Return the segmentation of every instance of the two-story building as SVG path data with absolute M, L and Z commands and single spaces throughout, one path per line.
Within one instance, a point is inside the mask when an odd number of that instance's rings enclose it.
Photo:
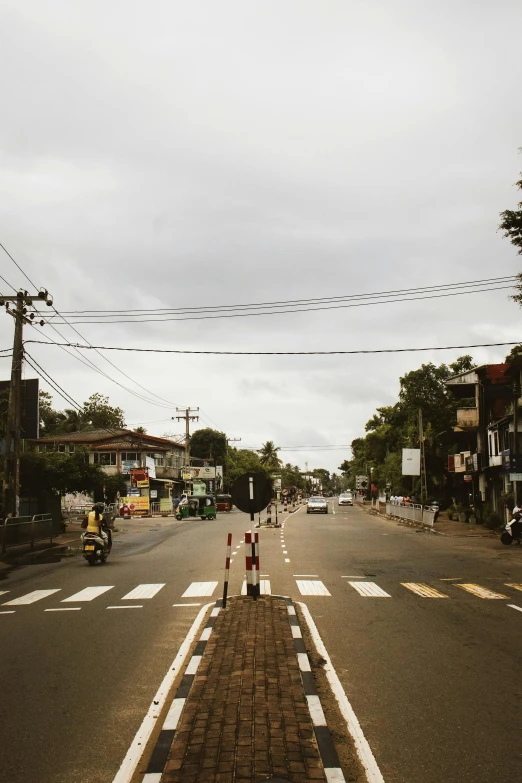
M 516 455 L 520 454 L 522 423 L 518 422 L 518 409 L 521 404 L 520 391 L 516 392 L 516 379 L 520 380 L 522 364 L 520 359 L 520 365 L 498 364 L 484 365 L 459 374 L 446 381 L 446 385 L 456 398 L 463 401 L 463 405 L 457 409 L 454 431 L 459 439 L 460 451 L 449 457 L 449 470 L 462 474 L 462 482 L 475 501 L 488 503 L 493 511 L 502 514 L 505 506 L 504 499 L 508 496 L 517 494 L 519 475 Z M 515 425 L 518 434 L 515 439 Z
M 107 475 L 122 474 L 126 480 L 131 495 L 130 472 L 132 468 L 145 467 L 148 459 L 154 461 L 155 477 L 150 478 L 149 494 L 152 501 L 160 501 L 180 492 L 182 487 L 181 470 L 185 461 L 185 449 L 184 445 L 165 438 L 140 433 L 127 429 L 91 429 L 46 437 L 32 441 L 37 450 L 54 450 L 66 453 L 72 453 L 80 447 L 88 450 L 90 463 L 99 465 Z

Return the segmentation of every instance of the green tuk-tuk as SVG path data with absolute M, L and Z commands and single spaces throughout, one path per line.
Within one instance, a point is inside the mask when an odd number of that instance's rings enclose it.
M 213 495 L 200 495 L 196 496 L 189 496 L 187 501 L 176 508 L 176 519 L 181 520 L 187 518 L 216 519 L 216 510 L 215 499 Z

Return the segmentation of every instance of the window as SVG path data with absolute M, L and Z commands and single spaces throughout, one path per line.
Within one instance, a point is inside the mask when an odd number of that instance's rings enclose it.
M 116 452 L 95 452 L 94 457 L 94 463 L 96 464 L 110 466 L 116 466 Z
M 499 441 L 499 434 L 498 430 L 493 430 L 489 432 L 489 452 L 490 456 L 498 456 L 500 452 Z
M 124 461 L 131 461 L 140 463 L 140 456 L 138 452 L 122 452 L 121 455 L 121 460 Z
M 63 453 L 67 453 L 71 454 L 74 453 L 74 445 L 70 444 L 58 444 L 57 451 Z
M 153 458 L 156 467 L 163 467 L 165 464 L 165 455 L 162 453 L 148 453 L 147 452 L 146 457 Z

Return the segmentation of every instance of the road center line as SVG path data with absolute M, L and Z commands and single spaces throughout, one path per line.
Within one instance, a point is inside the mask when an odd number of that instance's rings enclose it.
M 522 612 L 522 607 L 520 607 L 516 605 L 508 604 L 507 606 L 516 610 Z

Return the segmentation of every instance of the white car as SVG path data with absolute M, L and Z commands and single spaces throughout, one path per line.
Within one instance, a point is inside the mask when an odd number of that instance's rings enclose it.
M 338 500 L 339 506 L 344 505 L 352 505 L 353 507 L 353 497 L 351 493 L 352 492 L 345 492 L 340 495 Z
M 328 513 L 328 504 L 326 498 L 319 496 L 313 496 L 308 499 L 307 504 L 307 513 Z

